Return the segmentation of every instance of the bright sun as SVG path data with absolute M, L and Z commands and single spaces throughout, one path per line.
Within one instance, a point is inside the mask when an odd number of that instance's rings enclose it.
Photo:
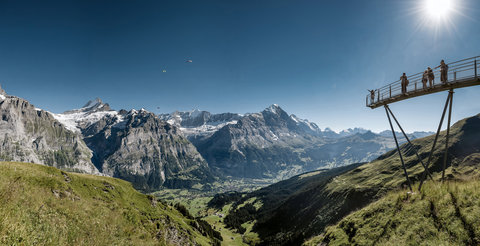
M 452 9 L 453 8 L 452 4 L 452 0 L 425 0 L 425 7 L 426 11 L 431 18 L 439 20 L 447 17 L 449 13 Z

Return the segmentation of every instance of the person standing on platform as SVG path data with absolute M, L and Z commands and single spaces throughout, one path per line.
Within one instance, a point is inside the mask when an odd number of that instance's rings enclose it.
M 441 60 L 441 62 L 439 66 L 435 68 L 440 68 L 441 76 L 441 81 L 442 83 L 446 83 L 448 80 L 448 66 L 449 65 L 445 64 L 444 60 Z
M 429 84 L 430 88 L 432 88 L 434 83 L 435 76 L 433 71 L 429 66 L 428 69 L 428 76 Z
M 407 77 L 405 73 L 402 73 L 404 74 L 400 77 L 402 88 L 402 94 L 406 94 L 407 90 L 408 82 L 409 84 Z
M 375 90 L 368 90 L 370 93 L 371 101 L 372 105 L 374 103 L 375 95 Z
M 427 89 L 428 74 L 428 70 L 425 70 L 423 74 L 422 79 L 423 88 L 424 90 Z

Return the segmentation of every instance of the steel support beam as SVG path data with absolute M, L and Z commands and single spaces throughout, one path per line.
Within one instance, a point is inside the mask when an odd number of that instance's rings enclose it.
M 403 134 L 407 141 L 412 147 L 413 148 L 413 144 L 411 142 L 409 138 L 403 129 L 395 116 L 391 110 L 388 105 L 385 105 L 385 106 L 388 110 L 391 115 L 396 123 Z M 431 174 L 426 167 L 426 166 L 423 161 L 420 157 L 416 149 L 413 149 L 415 153 L 416 155 L 416 156 L 424 168 L 424 169 L 427 173 L 431 180 L 433 180 L 433 178 Z
M 475 77 L 476 78 L 478 78 L 477 71 L 477 59 L 475 59 L 474 63 Z
M 426 164 L 426 168 L 428 169 L 428 167 L 431 161 L 435 148 L 441 129 L 447 108 L 451 98 L 451 94 L 449 92 L 449 94 L 446 101 L 442 115 L 437 131 L 432 147 L 428 160 Z M 419 186 L 419 191 L 420 191 L 424 181 L 426 177 L 426 171 L 424 171 L 421 177 L 420 183 Z
M 446 137 L 446 143 L 444 159 L 442 174 L 442 182 L 444 181 L 445 177 L 445 171 L 447 163 L 448 155 L 448 151 L 449 137 L 451 121 L 452 108 L 453 100 L 453 93 L 454 93 L 453 89 L 450 89 L 449 94 L 450 99 L 449 108 L 448 121 Z
M 400 158 L 404 172 L 410 191 L 412 191 L 411 183 L 407 172 L 403 158 L 395 132 L 393 126 L 390 116 L 389 112 L 388 107 L 389 106 L 385 105 L 385 111 L 387 115 L 392 132 Z

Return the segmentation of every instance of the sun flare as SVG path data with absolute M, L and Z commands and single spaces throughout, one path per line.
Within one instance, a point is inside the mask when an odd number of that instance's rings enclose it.
M 447 18 L 453 7 L 453 5 L 452 0 L 425 0 L 425 9 L 427 13 L 430 18 L 438 20 L 442 19 Z

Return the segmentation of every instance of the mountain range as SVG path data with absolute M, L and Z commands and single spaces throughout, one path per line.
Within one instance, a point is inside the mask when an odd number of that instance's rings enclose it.
M 372 160 L 394 146 L 392 138 L 383 134 L 377 134 L 370 131 L 358 128 L 346 130 L 339 133 L 326 129 L 322 131 L 316 124 L 287 113 L 279 106 L 275 104 L 258 113 L 239 114 L 233 113 L 212 114 L 206 111 L 175 112 L 171 114 L 156 115 L 146 110 L 112 110 L 109 105 L 98 98 L 89 102 L 82 107 L 59 114 L 52 113 L 35 107 L 27 101 L 19 97 L 8 95 L 0 88 L 0 144 L 0 160 L 31 162 L 39 163 L 67 170 L 116 177 L 132 182 L 135 188 L 145 191 L 153 191 L 163 188 L 189 188 L 197 184 L 210 183 L 226 177 L 284 179 L 303 172 L 324 168 L 328 168 Z
M 408 193 L 407 184 L 397 150 L 391 150 L 371 162 L 305 173 L 252 192 L 243 194 L 233 193 L 216 195 L 208 205 L 213 208 L 221 208 L 225 206 L 231 208 L 223 223 L 242 232 L 242 225 L 253 223 L 253 231 L 259 235 L 263 245 L 300 245 L 308 238 L 318 235 L 314 241 L 321 245 L 372 245 L 366 241 L 360 241 L 368 237 L 371 243 L 381 239 L 392 242 L 404 240 L 414 242 L 404 236 L 422 233 L 426 238 L 435 239 L 429 233 L 435 232 L 439 235 L 451 235 L 447 239 L 454 241 L 458 238 L 466 238 L 465 245 L 476 245 L 478 241 L 478 230 L 471 231 L 478 225 L 478 219 L 471 217 L 470 213 L 477 213 L 478 204 L 465 204 L 472 198 L 466 197 L 459 197 L 457 193 L 468 193 L 474 197 L 472 185 L 478 186 L 480 159 L 480 114 L 459 121 L 451 127 L 447 159 L 446 180 L 452 183 L 465 183 L 458 187 L 468 188 L 468 192 L 459 191 L 449 188 L 451 194 L 445 193 L 446 187 L 440 184 L 442 167 L 444 162 L 445 130 L 441 133 L 429 167 L 433 180 L 428 179 L 428 191 L 419 193 L 415 188 L 413 194 Z M 414 151 L 426 164 L 435 136 L 427 136 L 402 145 L 401 149 L 410 179 L 417 186 L 424 170 Z M 372 213 L 372 207 L 343 218 L 352 212 L 362 208 L 392 192 L 400 201 L 390 199 L 388 205 L 383 201 L 383 207 L 395 205 L 387 210 L 376 210 Z M 408 207 L 408 196 L 416 197 L 416 211 L 402 211 L 403 206 Z M 449 230 L 454 228 L 469 234 L 453 236 Z M 444 189 L 442 196 L 430 193 L 432 189 Z M 327 235 L 322 234 L 327 225 L 337 224 L 327 231 Z M 416 227 L 411 221 L 435 228 Z M 397 213 L 410 215 L 410 217 L 395 217 Z M 426 221 L 422 221 L 416 217 L 425 217 Z M 406 228 L 405 224 L 410 224 L 411 228 Z M 476 182 L 467 184 L 468 180 Z M 351 220 L 352 216 L 356 217 L 355 221 Z M 399 230 L 401 223 L 403 229 Z M 426 213 L 417 214 L 421 211 Z
M 177 126 L 196 147 L 209 164 L 212 169 L 228 176 L 244 178 L 283 178 L 320 168 L 341 166 L 354 163 L 370 161 L 386 151 L 394 147 L 393 137 L 385 132 L 379 134 L 360 128 L 349 129 L 337 133 L 328 128 L 322 131 L 316 124 L 287 113 L 279 106 L 274 104 L 259 113 L 237 114 L 230 113 L 212 114 L 206 111 L 195 110 L 187 112 L 175 112 L 171 114 L 163 114 L 159 117 L 170 123 Z M 430 132 L 415 132 L 416 135 L 408 134 L 411 139 L 431 134 Z M 400 141 L 405 141 L 401 134 L 398 134 Z
M 62 114 L 55 114 L 36 108 L 26 100 L 13 96 L 8 96 L 2 89 L 0 101 L 0 143 L 0 159 L 6 161 L 34 162 L 56 167 L 65 170 L 116 177 L 131 181 L 137 189 L 146 191 L 159 189 L 163 187 L 190 187 L 197 183 L 213 182 L 214 178 L 209 169 L 208 165 L 195 148 L 175 127 L 161 120 L 154 114 L 143 110 L 117 111 L 111 110 L 108 104 L 104 104 L 101 100 L 90 101 L 83 108 L 68 111 Z

